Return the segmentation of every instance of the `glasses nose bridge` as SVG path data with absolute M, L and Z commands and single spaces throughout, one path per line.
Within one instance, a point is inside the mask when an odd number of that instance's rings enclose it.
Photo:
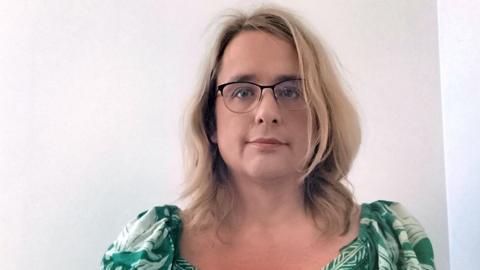
M 274 100 L 273 104 L 275 104 L 278 109 L 280 109 L 280 105 L 274 91 L 275 85 L 265 86 L 256 85 L 260 88 L 260 94 L 256 104 L 255 107 L 258 108 L 262 106 L 264 106 L 264 104 L 262 105 L 263 100 L 264 96 L 264 90 L 269 89 L 271 90 L 272 94 L 273 102 Z
M 272 95 L 275 101 L 278 103 L 277 97 L 276 97 L 274 88 L 275 88 L 276 85 L 265 86 L 261 86 L 259 84 L 258 86 L 260 89 L 260 93 L 258 102 L 261 102 L 263 98 L 263 94 L 265 89 L 270 89 L 272 93 Z

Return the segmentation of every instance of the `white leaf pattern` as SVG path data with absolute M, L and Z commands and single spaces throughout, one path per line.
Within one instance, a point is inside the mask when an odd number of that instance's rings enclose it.
M 361 269 L 404 270 L 434 270 L 433 253 L 429 239 L 421 226 L 400 204 L 386 201 L 377 201 L 370 204 L 363 204 L 358 237 L 347 246 L 343 248 L 338 256 L 331 262 L 321 270 L 357 270 Z M 129 223 L 103 256 L 101 266 L 103 270 L 128 270 L 132 269 L 145 270 L 198 270 L 187 261 L 177 256 L 178 252 L 176 244 L 180 236 L 181 221 L 178 207 L 167 205 L 160 207 L 156 207 L 142 214 L 136 219 Z M 418 248 L 421 252 L 417 253 Z

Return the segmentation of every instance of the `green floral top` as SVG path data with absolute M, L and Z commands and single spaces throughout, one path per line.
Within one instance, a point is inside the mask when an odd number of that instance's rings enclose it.
M 351 243 L 341 249 L 339 255 L 321 270 L 381 269 L 428 269 L 435 269 L 433 257 L 433 251 L 431 243 L 423 229 L 415 219 L 405 211 L 403 207 L 398 203 L 386 201 L 378 201 L 361 205 L 361 216 L 359 234 Z M 194 266 L 180 256 L 178 244 L 182 228 L 182 222 L 179 215 L 180 208 L 170 205 L 156 207 L 140 214 L 134 220 L 127 224 L 115 242 L 108 249 L 101 260 L 101 269 L 108 270 L 125 270 L 129 269 L 150 270 L 198 270 Z

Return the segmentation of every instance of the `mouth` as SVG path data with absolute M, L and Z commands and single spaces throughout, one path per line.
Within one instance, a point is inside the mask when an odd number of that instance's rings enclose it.
M 288 144 L 275 138 L 258 138 L 247 142 L 249 144 L 257 148 L 265 150 L 274 149 L 278 148 L 279 147 L 287 145 Z
M 286 144 L 286 143 L 278 139 L 274 138 L 257 138 L 250 141 L 248 142 L 251 143 L 255 143 L 272 144 Z

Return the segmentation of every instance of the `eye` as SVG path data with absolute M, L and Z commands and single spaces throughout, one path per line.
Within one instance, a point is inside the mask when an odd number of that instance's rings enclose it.
M 300 95 L 300 93 L 298 89 L 294 87 L 283 87 L 277 91 L 277 97 L 280 98 L 295 99 L 299 97 Z
M 231 96 L 234 98 L 245 99 L 254 96 L 255 94 L 253 89 L 249 87 L 239 87 L 234 90 Z

